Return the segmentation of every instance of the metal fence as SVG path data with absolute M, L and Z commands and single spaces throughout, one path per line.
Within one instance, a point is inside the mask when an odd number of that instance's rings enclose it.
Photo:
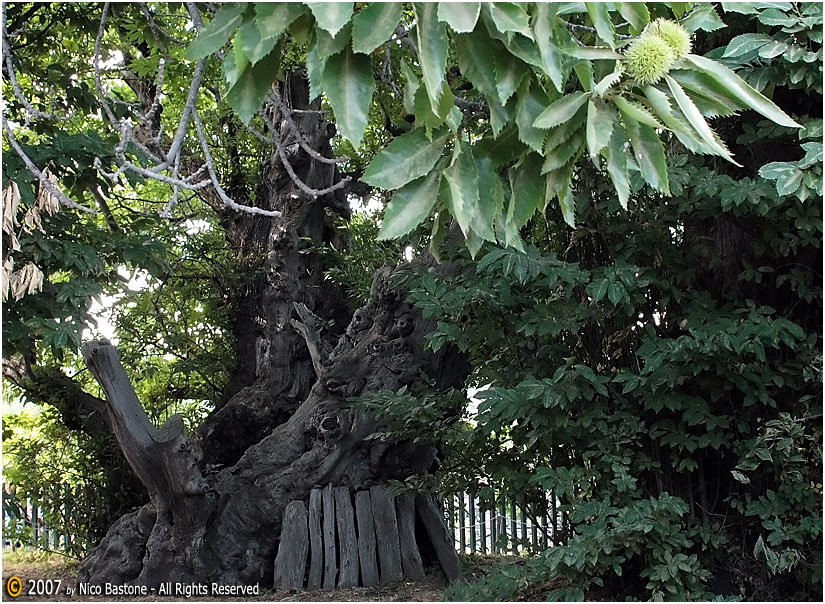
M 464 554 L 476 553 L 494 555 L 516 554 L 541 550 L 564 542 L 566 523 L 564 516 L 559 513 L 556 499 L 549 492 L 544 500 L 527 505 L 497 494 L 493 500 L 482 500 L 469 493 L 460 493 L 444 501 L 443 507 L 448 529 L 454 537 L 457 551 Z M 95 503 L 95 494 L 90 485 L 56 485 L 50 490 L 35 495 L 20 493 L 15 486 L 4 484 L 2 494 L 3 520 L 3 547 L 14 549 L 20 547 L 59 550 L 79 556 L 88 549 L 86 523 Z
M 566 520 L 558 511 L 557 502 L 550 492 L 545 495 L 545 500 L 526 505 L 498 494 L 493 500 L 482 501 L 472 494 L 460 493 L 444 501 L 444 510 L 448 528 L 453 536 L 459 553 L 475 553 L 501 555 L 535 551 L 563 543 L 566 532 Z
M 2 527 L 4 548 L 35 548 L 54 551 L 63 551 L 78 555 L 87 549 L 85 524 L 95 503 L 95 493 L 89 485 L 53 485 L 51 489 L 38 493 L 22 493 L 16 486 L 3 484 L 2 497 L 3 520 Z

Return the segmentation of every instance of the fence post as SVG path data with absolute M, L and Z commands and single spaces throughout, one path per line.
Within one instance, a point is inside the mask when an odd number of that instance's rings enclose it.
M 472 494 L 468 494 L 469 506 L 470 539 L 470 545 L 471 553 L 476 553 L 477 549 L 476 532 L 476 517 L 475 500 Z
M 497 524 L 496 509 L 495 492 L 492 497 L 491 503 L 490 514 L 490 528 L 491 550 L 492 555 L 497 553 L 497 545 L 496 541 L 497 535 Z
M 504 552 L 506 553 L 508 546 L 509 540 L 507 532 L 506 513 L 506 502 L 504 497 L 502 494 L 499 504 L 499 533 L 505 537 L 504 542 Z
M 518 541 L 518 529 L 516 517 L 516 504 L 514 499 L 510 501 L 510 509 L 511 545 L 514 555 L 518 550 L 517 539 Z
M 458 495 L 459 499 L 459 539 L 460 549 L 462 554 L 466 554 L 466 537 L 465 533 L 466 529 L 465 520 L 466 520 L 465 509 L 465 494 L 462 492 Z
M 480 507 L 480 539 L 481 551 L 483 554 L 487 554 L 486 531 L 486 510 Z

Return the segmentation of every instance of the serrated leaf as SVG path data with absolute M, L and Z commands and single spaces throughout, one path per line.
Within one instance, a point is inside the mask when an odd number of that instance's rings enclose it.
M 585 143 L 585 136 L 581 129 L 578 129 L 563 143 L 555 148 L 552 152 L 547 154 L 541 168 L 541 173 L 544 174 L 561 168 L 576 158 L 582 150 Z
M 621 128 L 615 127 L 610 137 L 610 141 L 604 151 L 604 155 L 607 162 L 607 172 L 619 198 L 619 202 L 624 209 L 627 210 L 627 203 L 630 198 L 630 176 L 627 171 L 627 158 L 629 151 L 627 143 L 629 142 L 625 133 Z
M 585 6 L 598 36 L 603 41 L 612 49 L 615 49 L 615 28 L 610 16 L 608 4 L 599 2 L 585 2 Z
M 572 189 L 568 180 L 568 183 L 563 186 L 557 196 L 565 223 L 569 225 L 571 228 L 575 228 L 575 199 L 572 193 Z
M 370 58 L 363 54 L 354 55 L 349 47 L 340 53 L 329 58 L 326 63 L 323 75 L 323 86 L 334 112 L 337 125 L 343 136 L 350 140 L 355 148 L 359 146 L 368 121 L 368 112 L 375 87 Z
M 551 154 L 557 148 L 572 137 L 583 126 L 586 119 L 587 111 L 580 110 L 572 119 L 557 127 L 550 130 L 547 134 L 544 145 L 544 156 Z
M 310 91 L 310 100 L 313 100 L 322 94 L 323 90 L 323 75 L 326 64 L 326 59 L 323 59 L 319 56 L 317 46 L 317 35 L 313 35 L 308 45 L 306 55 L 305 62 Z
M 350 41 L 352 25 L 348 23 L 334 36 L 333 36 L 323 29 L 315 28 L 314 37 L 316 47 L 316 51 L 319 58 L 324 61 L 330 57 L 341 52 L 347 45 Z
M 528 73 L 528 69 L 523 62 L 513 55 L 509 53 L 500 53 L 496 55 L 495 65 L 496 87 L 498 97 L 502 104 L 506 104 L 521 82 Z
M 541 153 L 546 133 L 543 129 L 533 128 L 533 123 L 538 116 L 550 103 L 550 99 L 539 83 L 531 78 L 524 80 L 518 94 L 516 108 L 516 122 L 519 140 L 531 147 L 534 151 Z
M 438 19 L 446 23 L 454 32 L 461 33 L 466 33 L 470 32 L 474 29 L 480 13 L 481 6 L 481 2 L 440 2 L 438 8 Z
M 616 96 L 613 100 L 616 105 L 624 115 L 638 122 L 654 128 L 665 128 L 647 109 L 639 104 L 628 100 L 620 96 Z
M 734 57 L 738 57 L 758 49 L 772 41 L 772 38 L 764 34 L 757 34 L 752 33 L 748 34 L 744 34 L 734 37 L 728 44 L 722 58 Z
M 386 148 L 379 152 L 368 166 L 361 179 L 370 185 L 388 190 L 397 189 L 408 183 L 429 173 L 441 156 L 448 137 L 447 133 L 430 141 L 426 139 L 426 134 L 421 127 L 394 139 Z
M 734 161 L 728 150 L 707 123 L 695 105 L 678 83 L 671 77 L 666 74 L 665 78 L 673 96 L 681 110 L 683 114 L 705 144 L 717 154 L 737 166 L 741 167 L 741 165 Z
M 433 170 L 429 174 L 407 184 L 396 191 L 385 210 L 378 236 L 378 240 L 384 240 L 397 238 L 407 234 L 427 218 L 434 207 L 438 197 L 440 181 L 440 174 L 439 170 Z
M 488 67 L 494 64 L 496 55 L 494 51 L 495 45 L 499 43 L 491 39 L 484 30 L 481 28 L 469 34 L 459 34 L 453 37 L 461 72 L 484 96 L 493 97 L 497 95 L 495 73 Z
M 252 64 L 255 64 L 263 58 L 273 50 L 278 41 L 278 37 L 264 37 L 253 20 L 243 24 L 238 31 L 233 44 L 240 46 L 240 48 Z
M 437 5 L 433 3 L 412 3 L 417 23 L 415 30 L 423 81 L 428 94 L 433 112 L 437 114 L 443 90 L 444 75 L 448 52 L 448 39 L 446 31 L 446 25 L 437 19 Z
M 689 125 L 679 109 L 671 104 L 671 99 L 663 92 L 657 88 L 647 85 L 644 89 L 647 98 L 656 114 L 663 122 L 676 136 L 679 141 L 689 150 L 695 153 L 706 154 L 714 154 L 713 150 L 708 148 Z
M 457 154 L 453 163 L 442 172 L 443 177 L 442 186 L 446 183 L 450 193 L 450 212 L 456 219 L 463 233 L 468 236 L 472 229 L 475 214 L 479 212 L 479 196 L 477 166 L 470 145 L 458 143 Z M 488 234 L 492 234 L 491 228 Z
M 493 225 L 502 210 L 504 202 L 504 193 L 502 184 L 492 160 L 488 157 L 475 154 L 476 168 L 476 173 L 478 177 L 478 208 L 472 219 L 471 224 L 473 231 L 485 240 L 496 241 Z
M 490 124 L 493 130 L 494 137 L 498 137 L 505 128 L 512 120 L 515 103 L 512 97 L 507 104 L 501 104 L 496 96 L 488 99 L 488 104 L 490 111 Z
M 368 5 L 352 18 L 352 41 L 353 51 L 357 53 L 370 54 L 379 46 L 390 39 L 400 21 L 403 10 L 403 4 L 396 2 L 369 3 Z
M 626 131 L 629 136 L 636 160 L 642 175 L 646 182 L 665 195 L 669 195 L 669 189 L 666 158 L 662 142 L 651 127 L 640 123 L 626 116 L 625 121 Z
M 699 30 L 711 32 L 724 28 L 726 25 L 720 18 L 711 4 L 697 4 L 687 17 L 681 20 L 681 25 L 689 32 L 693 33 Z
M 496 30 L 502 34 L 509 32 L 513 32 L 518 33 L 532 39 L 532 32 L 529 26 L 530 17 L 520 6 L 515 3 L 505 2 L 498 2 L 494 3 L 484 2 L 483 8 Z
M 593 88 L 593 95 L 597 97 L 603 97 L 607 91 L 620 82 L 623 72 L 621 63 L 617 63 L 616 67 L 613 72 L 603 77 Z
M 280 48 L 276 48 L 255 65 L 248 64 L 233 86 L 228 91 L 226 95 L 226 101 L 233 109 L 244 124 L 248 124 L 257 112 L 270 89 L 279 65 L 281 56 Z
M 564 96 L 554 102 L 543 111 L 534 122 L 533 126 L 537 128 L 549 129 L 559 125 L 571 119 L 583 107 L 587 100 L 589 95 L 579 91 Z
M 557 6 L 550 3 L 539 2 L 535 6 L 534 30 L 536 43 L 538 47 L 542 61 L 544 71 L 548 76 L 558 92 L 562 92 L 564 81 L 563 63 L 561 51 L 555 42 L 554 33 L 554 26 L 556 19 Z
M 771 120 L 780 125 L 788 127 L 801 128 L 801 126 L 771 101 L 756 91 L 732 71 L 726 67 L 710 59 L 696 55 L 690 54 L 685 59 L 711 78 L 727 94 Z
M 241 3 L 229 3 L 220 8 L 210 23 L 199 33 L 197 37 L 187 49 L 185 55 L 188 60 L 198 60 L 210 55 L 218 50 L 227 42 L 242 20 L 242 14 L 246 9 L 246 5 Z
M 774 58 L 780 56 L 790 49 L 790 47 L 787 43 L 776 41 L 774 40 L 760 48 L 759 53 L 758 53 L 760 57 L 768 59 Z
M 306 2 L 315 17 L 318 26 L 333 36 L 349 22 L 352 16 L 353 10 L 353 4 L 350 2 Z
M 588 104 L 588 114 L 586 124 L 586 137 L 588 150 L 592 161 L 598 169 L 599 163 L 598 158 L 600 153 L 609 143 L 614 126 L 618 127 L 618 121 L 615 111 L 610 107 L 598 99 L 591 98 Z
M 739 110 L 746 109 L 747 106 L 725 92 L 716 81 L 705 73 L 695 69 L 689 70 L 672 70 L 669 74 L 681 84 L 690 94 L 697 106 L 705 117 L 731 116 Z
M 650 15 L 646 5 L 642 2 L 617 2 L 616 4 L 622 17 L 631 24 L 634 34 L 640 34 L 643 30 L 650 20 Z
M 281 2 L 259 2 L 255 4 L 255 22 L 262 35 L 269 38 L 280 36 L 299 17 L 305 13 L 305 6 L 299 3 Z
M 544 207 L 545 201 L 545 189 L 544 184 L 539 177 L 541 169 L 542 160 L 541 156 L 535 153 L 529 153 L 519 164 L 509 170 L 509 176 L 511 188 L 511 194 L 510 203 L 507 214 L 507 222 L 513 225 L 517 229 L 525 225 L 537 210 Z

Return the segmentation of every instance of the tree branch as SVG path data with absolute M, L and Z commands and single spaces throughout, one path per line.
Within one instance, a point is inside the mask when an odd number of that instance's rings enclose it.
M 106 340 L 87 342 L 83 347 L 83 359 L 94 376 L 106 392 L 109 416 L 113 431 L 124 454 L 135 473 L 148 490 L 160 514 L 176 509 L 186 496 L 201 495 L 205 492 L 205 482 L 198 468 L 199 452 L 194 450 L 187 435 L 180 415 L 173 415 L 159 430 L 151 423 L 139 401 L 120 362 L 117 350 Z

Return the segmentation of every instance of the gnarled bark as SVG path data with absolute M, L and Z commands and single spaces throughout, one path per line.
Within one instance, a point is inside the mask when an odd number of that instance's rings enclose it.
M 239 367 L 226 399 L 188 439 L 177 419 L 158 431 L 146 419 L 111 346 L 99 343 L 88 346 L 87 361 L 107 393 L 109 413 L 120 445 L 149 493 L 150 501 L 138 513 L 123 518 L 81 566 L 79 580 L 91 582 L 133 582 L 154 586 L 163 581 L 203 581 L 208 578 L 230 584 L 273 584 L 273 567 L 285 509 L 290 502 L 301 501 L 310 507 L 310 493 L 314 488 L 345 487 L 358 491 L 428 470 L 435 460 L 435 448 L 368 438 L 380 428 L 374 419 L 348 405 L 347 397 L 412 386 L 424 371 L 439 386 L 462 384 L 466 365 L 446 348 L 435 354 L 425 351 L 424 336 L 428 329 L 420 314 L 387 284 L 392 266 L 377 272 L 368 302 L 350 317 L 344 294 L 324 279 L 323 256 L 307 252 L 307 245 L 325 245 L 337 236 L 326 215 L 328 210 L 347 215 L 346 200 L 333 194 L 311 199 L 293 181 L 276 153 L 263 171 L 254 205 L 281 211 L 280 219 L 234 213 L 222 215 L 223 226 L 246 277 L 233 302 Z M 319 101 L 309 102 L 306 80 L 297 74 L 289 78 L 281 94 L 292 108 L 302 110 L 293 116 L 299 130 L 313 148 L 329 158 L 332 129 L 322 118 Z M 310 188 L 326 188 L 339 178 L 334 165 L 317 160 L 287 141 L 286 146 L 292 168 Z M 282 123 L 282 140 L 289 129 Z
M 388 266 L 377 274 L 368 304 L 361 308 L 328 357 L 321 360 L 321 373 L 310 392 L 292 416 L 244 453 L 237 463 L 214 473 L 200 473 L 193 451 L 183 433 L 177 431 L 174 450 L 158 456 L 156 450 L 166 451 L 162 433 L 145 424 L 132 390 L 123 386 L 124 375 L 111 346 L 99 343 L 91 345 L 86 356 L 107 393 L 113 424 L 130 460 L 152 496 L 152 502 L 131 519 L 132 532 L 122 523 L 82 565 L 80 579 L 97 583 L 110 579 L 124 549 L 131 547 L 129 558 L 145 554 L 141 569 L 132 576 L 118 575 L 123 580 L 154 585 L 164 580 L 203 580 L 207 575 L 231 584 L 273 583 L 272 568 L 284 511 L 291 500 L 308 501 L 311 488 L 332 485 L 366 490 L 390 478 L 403 479 L 432 465 L 435 450 L 403 443 L 405 455 L 397 455 L 398 444 L 369 438 L 379 427 L 376 421 L 349 405 L 345 397 L 398 389 L 414 382 L 433 356 L 423 348 L 421 316 L 386 283 L 391 270 Z M 138 519 L 155 515 L 155 524 L 145 543 L 135 536 L 145 534 L 145 525 L 138 526 Z M 446 567 L 449 578 L 454 578 L 453 567 Z M 117 560 L 111 558 L 110 551 L 118 552 Z

